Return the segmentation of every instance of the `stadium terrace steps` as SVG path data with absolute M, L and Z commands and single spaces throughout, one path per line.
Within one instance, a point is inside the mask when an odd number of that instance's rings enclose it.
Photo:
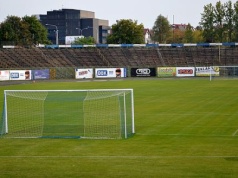
M 237 65 L 238 61 L 238 47 L 234 46 L 210 46 L 206 47 L 202 46 L 185 46 L 179 47 L 163 46 L 158 48 L 152 47 L 117 47 L 103 48 L 99 47 L 89 48 L 38 48 L 6 48 L 0 49 L 0 68 L 4 69 L 7 68 L 39 68 L 48 67 L 46 68 L 55 67 L 153 67 L 168 66 L 173 67 L 206 66 L 214 66 Z

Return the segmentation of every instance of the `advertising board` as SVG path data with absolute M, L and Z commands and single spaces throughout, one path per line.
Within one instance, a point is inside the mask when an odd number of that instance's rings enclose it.
M 10 76 L 9 74 L 9 70 L 1 70 L 0 73 L 0 81 L 2 81 L 9 80 Z
M 176 67 L 176 76 L 179 77 L 194 77 L 195 75 L 195 67 Z
M 31 80 L 31 70 L 10 70 L 10 80 Z
M 202 77 L 207 76 L 211 76 L 209 75 L 215 76 L 219 76 L 220 74 L 219 67 L 196 67 L 196 76 Z
M 126 76 L 127 72 L 126 68 L 96 68 L 95 71 L 95 77 L 98 78 L 125 78 L 127 75 Z
M 131 68 L 131 77 L 155 77 L 156 75 L 156 69 L 154 68 Z
M 68 45 L 72 44 L 73 43 L 79 38 L 83 38 L 85 36 L 66 36 L 65 39 L 65 44 Z
M 93 69 L 91 68 L 87 68 L 83 69 L 75 69 L 75 78 L 78 79 L 88 79 L 93 78 Z
M 175 77 L 176 75 L 176 67 L 158 67 L 157 70 L 157 76 L 160 77 Z
M 46 79 L 50 79 L 50 73 L 49 69 L 45 69 L 41 70 L 32 70 L 32 79 L 35 80 Z

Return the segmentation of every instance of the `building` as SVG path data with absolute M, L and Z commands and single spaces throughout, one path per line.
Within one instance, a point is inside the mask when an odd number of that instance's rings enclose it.
M 94 37 L 95 41 L 98 43 L 106 43 L 106 39 L 108 34 L 108 30 L 110 29 L 108 20 L 99 19 L 95 18 L 95 13 L 90 11 L 71 9 L 61 9 L 59 10 L 47 11 L 47 15 L 39 15 L 39 19 L 42 24 L 45 25 L 48 30 L 49 35 L 48 36 L 49 40 L 50 40 L 55 44 L 65 44 L 65 40 L 67 36 L 83 36 L 87 37 L 91 36 Z
M 145 43 L 153 43 L 152 39 L 151 38 L 151 33 L 150 29 L 146 28 L 145 30 L 144 28 L 144 35 Z
M 173 24 L 172 27 L 175 31 L 176 30 L 185 31 L 186 30 L 188 25 L 186 24 Z

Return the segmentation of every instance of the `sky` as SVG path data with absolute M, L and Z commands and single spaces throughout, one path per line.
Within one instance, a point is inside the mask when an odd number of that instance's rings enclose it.
M 63 8 L 66 9 L 70 9 L 85 10 L 95 12 L 95 18 L 109 20 L 109 24 L 110 26 L 116 23 L 116 20 L 125 19 L 129 19 L 136 20 L 138 24 L 143 24 L 145 28 L 152 28 L 158 16 L 161 15 L 168 18 L 169 24 L 186 24 L 190 23 L 194 27 L 198 26 L 201 19 L 201 14 L 205 5 L 212 3 L 215 7 L 215 4 L 220 0 L 144 0 L 146 1 L 138 0 L 72 0 L 0 0 L 0 22 L 3 22 L 7 17 L 12 15 L 20 17 L 29 16 L 39 14 L 47 14 L 47 11 L 58 10 Z M 229 0 L 221 0 L 222 4 Z M 232 4 L 236 2 L 236 0 L 232 0 Z

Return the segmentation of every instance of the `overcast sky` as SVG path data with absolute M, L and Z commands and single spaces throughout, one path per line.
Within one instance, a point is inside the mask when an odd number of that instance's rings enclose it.
M 220 0 L 142 0 L 76 0 L 0 0 L 0 22 L 4 21 L 8 15 L 13 15 L 21 17 L 27 15 L 29 16 L 37 14 L 47 14 L 47 11 L 56 10 L 64 8 L 73 9 L 86 10 L 95 12 L 95 17 L 101 19 L 109 20 L 109 25 L 116 23 L 116 20 L 124 19 L 128 19 L 137 20 L 139 24 L 143 24 L 145 28 L 152 28 L 156 19 L 160 14 L 168 18 L 170 23 L 181 24 L 185 24 L 189 23 L 193 26 L 197 26 L 201 19 L 201 15 L 204 6 L 210 3 L 214 4 Z M 226 0 L 221 0 L 222 4 L 228 1 Z M 237 0 L 232 0 L 233 4 Z

